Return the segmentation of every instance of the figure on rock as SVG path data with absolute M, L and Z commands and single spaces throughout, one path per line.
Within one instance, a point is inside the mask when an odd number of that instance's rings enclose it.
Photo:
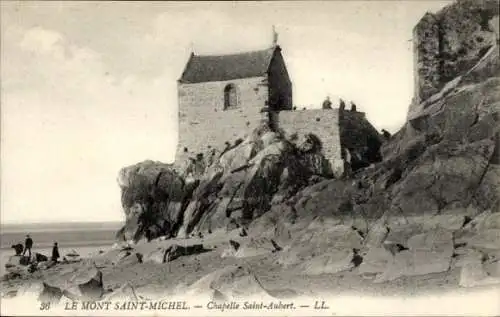
M 31 250 L 33 245 L 33 241 L 29 234 L 26 236 L 25 243 L 25 248 L 22 255 L 24 256 L 26 252 L 27 250 L 28 252 L 28 257 L 31 258 Z
M 351 105 L 351 112 L 356 112 L 357 110 L 356 104 L 351 101 L 350 103 Z
M 322 108 L 325 109 L 332 109 L 332 101 L 331 103 L 330 98 L 331 97 L 327 96 L 322 105 Z
M 58 243 L 56 242 L 55 241 L 52 250 L 52 254 L 51 259 L 53 262 L 57 262 L 60 257 L 58 246 Z
M 346 107 L 344 100 L 342 99 L 340 99 L 339 106 L 339 110 L 341 111 L 345 110 L 345 105 Z

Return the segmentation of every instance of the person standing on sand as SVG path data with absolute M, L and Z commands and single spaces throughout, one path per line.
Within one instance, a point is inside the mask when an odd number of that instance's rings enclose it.
M 52 251 L 52 258 L 51 256 L 52 261 L 57 262 L 59 257 L 60 257 L 59 251 L 58 248 L 58 243 L 56 242 L 54 242 L 54 245 Z
M 26 236 L 25 243 L 25 248 L 22 255 L 24 256 L 26 252 L 27 250 L 29 254 L 29 258 L 31 258 L 31 249 L 33 245 L 33 241 L 29 234 Z

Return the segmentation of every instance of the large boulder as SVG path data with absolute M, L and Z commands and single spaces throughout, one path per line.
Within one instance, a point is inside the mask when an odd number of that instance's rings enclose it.
M 46 282 L 42 283 L 43 288 L 39 295 L 38 300 L 45 303 L 47 302 L 54 303 L 58 303 L 62 297 L 63 293 L 60 288 L 48 285 Z
M 376 282 L 380 282 L 391 281 L 403 276 L 413 276 L 444 272 L 448 270 L 450 266 L 454 248 L 453 243 L 453 237 L 451 232 L 441 229 L 437 229 L 412 236 L 408 241 L 409 250 L 404 250 L 396 254 L 388 264 L 385 270 L 376 277 Z
M 173 261 L 178 258 L 182 256 L 187 256 L 201 253 L 207 251 L 203 246 L 202 244 L 184 245 L 180 245 L 174 244 L 176 245 L 169 246 L 165 251 L 165 260 L 163 261 L 168 262 Z
M 122 194 L 122 205 L 126 218 L 125 226 L 117 233 L 118 240 L 133 240 L 137 241 L 144 237 L 151 239 L 162 236 L 168 237 L 175 235 L 176 231 L 182 220 L 184 206 L 190 197 L 195 185 L 186 182 L 171 165 L 150 161 L 145 161 L 134 165 L 123 168 L 119 173 L 118 181 Z
M 75 262 L 79 262 L 82 260 L 80 254 L 74 250 L 71 250 L 71 251 L 65 254 L 62 261 L 71 263 Z
M 48 257 L 47 256 L 40 253 L 35 253 L 35 258 L 36 262 L 41 262 L 48 261 Z
M 84 268 L 72 276 L 65 286 L 63 291 L 63 295 L 74 301 L 93 301 L 101 299 L 104 293 L 103 282 L 102 277 L 102 273 L 95 265 L 90 267 Z
M 211 273 L 205 276 L 191 285 L 186 291 L 186 296 L 209 297 L 207 298 L 222 297 L 227 300 L 230 299 L 245 299 L 256 298 L 262 300 L 272 300 L 274 299 L 262 285 L 252 270 L 245 266 L 232 265 Z
M 24 249 L 24 246 L 22 244 L 18 243 L 19 244 L 15 244 L 10 247 L 13 248 L 15 252 L 15 256 L 16 255 L 20 256 L 22 253 Z

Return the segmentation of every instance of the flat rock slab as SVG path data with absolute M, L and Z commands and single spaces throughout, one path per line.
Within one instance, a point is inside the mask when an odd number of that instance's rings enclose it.
M 389 231 L 389 229 L 383 222 L 379 220 L 370 228 L 365 239 L 365 246 L 369 248 L 376 248 L 380 247 L 385 240 L 388 235 Z
M 234 256 L 240 258 L 250 257 L 268 254 L 276 252 L 281 250 L 281 249 L 274 240 L 266 237 L 262 237 L 260 238 L 252 238 L 246 242 L 241 244 L 239 248 L 235 251 Z
M 399 244 L 405 246 L 407 246 L 408 239 L 413 236 L 422 232 L 422 228 L 420 226 L 414 225 L 409 225 L 406 227 L 400 227 L 394 228 L 390 227 L 389 226 L 390 230 L 384 242 L 390 244 Z
M 482 263 L 482 262 L 484 255 L 481 251 L 473 250 L 469 249 L 467 253 L 458 255 L 455 259 L 454 263 L 454 267 L 462 267 L 470 263 Z
M 325 254 L 319 255 L 300 265 L 299 268 L 303 274 L 310 275 L 333 274 L 352 269 L 354 266 L 353 260 L 354 254 L 352 250 L 332 250 Z
M 460 229 L 464 225 L 465 221 L 465 215 L 451 214 L 443 214 L 439 215 L 436 215 L 427 220 L 423 225 L 423 229 L 426 230 L 438 229 L 440 228 L 448 230 L 453 231 Z
M 493 213 L 487 216 L 484 222 L 483 227 L 486 229 L 500 229 L 500 212 L 496 212 L 498 213 Z
M 363 260 L 358 269 L 359 274 L 372 274 L 384 272 L 387 268 L 388 263 L 392 262 L 393 258 L 393 255 L 383 247 L 379 247 L 377 248 L 373 248 L 369 249 L 367 253 L 363 256 Z
M 146 263 L 154 263 L 161 264 L 165 263 L 165 261 L 166 249 L 161 247 L 159 247 L 159 248 L 148 253 L 143 256 L 143 262 Z
M 53 267 L 57 264 L 55 261 L 49 260 L 51 261 L 39 262 L 37 265 L 37 269 L 42 270 L 44 270 Z
M 185 293 L 188 296 L 194 296 L 212 298 L 217 297 L 227 299 L 246 299 L 250 298 L 269 299 L 274 299 L 264 288 L 255 275 L 249 268 L 242 266 L 232 265 L 221 269 L 220 269 L 205 276 L 190 286 Z
M 493 277 L 500 278 L 500 261 L 496 261 L 492 262 L 486 263 L 484 265 L 484 268 L 488 275 Z
M 486 229 L 500 229 L 500 212 L 492 213 L 488 209 L 472 219 L 472 221 L 467 224 L 464 229 L 471 231 L 477 232 L 482 231 Z
M 468 245 L 474 248 L 481 249 L 500 250 L 500 229 L 486 229 L 476 234 L 468 239 L 467 244 Z
M 485 285 L 500 284 L 500 278 L 496 277 L 488 276 L 487 272 L 485 271 L 482 263 L 468 263 L 462 267 L 460 277 L 459 285 L 462 287 L 473 287 Z
M 343 225 L 339 225 L 332 227 L 326 227 L 318 228 L 314 230 L 310 229 L 305 230 L 292 241 L 290 245 L 286 246 L 279 256 L 278 261 L 279 264 L 286 266 L 298 264 L 313 258 L 318 255 L 324 254 L 328 250 L 344 250 L 361 249 L 363 245 L 363 239 L 358 232 L 352 229 L 351 227 Z
M 127 283 L 126 283 L 118 289 L 112 292 L 110 295 L 106 297 L 106 300 L 112 301 L 115 300 L 138 301 L 139 299 L 134 288 L 131 284 Z
M 413 236 L 408 240 L 407 245 L 410 250 L 421 250 L 441 252 L 447 255 L 451 256 L 453 252 L 453 236 L 451 232 L 446 230 L 439 229 L 435 229 L 424 233 L 418 234 Z
M 395 280 L 396 279 L 405 276 L 413 276 L 444 272 L 449 269 L 451 261 L 451 254 L 445 254 L 439 251 L 417 250 L 415 251 L 405 250 L 396 254 L 392 261 L 389 262 L 387 267 L 383 273 L 378 274 L 374 282 L 378 283 Z
M 375 282 L 380 282 L 391 281 L 403 276 L 412 276 L 443 272 L 449 269 L 453 252 L 453 237 L 452 232 L 439 228 L 433 230 L 415 235 L 409 238 L 407 244 L 410 250 L 404 250 L 396 254 L 392 261 L 388 263 L 386 270 L 377 276 Z

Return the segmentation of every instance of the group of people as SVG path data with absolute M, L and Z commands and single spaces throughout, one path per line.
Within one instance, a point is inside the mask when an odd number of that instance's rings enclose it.
M 28 258 L 31 259 L 32 254 L 31 250 L 32 250 L 34 242 L 29 233 L 26 237 L 23 250 L 19 249 L 23 249 L 21 244 L 11 246 L 16 250 L 16 255 L 21 255 L 24 257 L 28 252 Z M 51 260 L 55 262 L 57 262 L 60 257 L 58 245 L 57 241 L 56 243 L 55 241 L 52 249 Z
M 325 109 L 332 109 L 332 103 L 329 96 L 328 95 L 322 105 L 322 108 Z M 384 139 L 388 140 L 391 138 L 391 134 L 387 131 L 388 130 L 382 129 L 382 134 L 384 138 Z M 345 110 L 345 108 L 346 104 L 345 104 L 344 100 L 340 99 L 339 104 L 339 108 L 341 111 Z M 356 112 L 357 110 L 356 104 L 354 104 L 351 100 L 351 112 Z
M 332 109 L 332 103 L 329 96 L 327 96 L 322 105 L 322 108 L 325 109 Z M 341 111 L 345 110 L 345 105 L 346 107 L 345 101 L 342 99 L 340 99 L 339 102 L 339 108 Z M 350 105 L 351 103 L 351 110 L 349 111 L 356 112 L 357 110 L 357 106 L 351 100 Z

